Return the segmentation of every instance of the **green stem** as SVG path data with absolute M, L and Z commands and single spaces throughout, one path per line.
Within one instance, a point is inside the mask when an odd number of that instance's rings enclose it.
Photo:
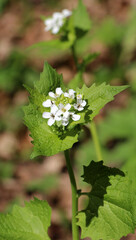
M 76 66 L 77 72 L 79 67 L 78 60 L 75 49 L 75 45 L 74 43 L 71 47 L 71 49 L 74 60 Z
M 92 135 L 92 136 L 94 143 L 97 157 L 98 161 L 99 161 L 103 159 L 102 156 L 100 145 L 97 133 L 96 126 L 94 122 L 95 121 L 92 121 L 90 127 Z
M 79 240 L 79 229 L 76 223 L 77 223 L 76 214 L 77 216 L 78 208 L 78 201 L 77 188 L 75 179 L 73 171 L 70 160 L 69 154 L 69 150 L 68 150 L 64 151 L 64 152 L 66 160 L 66 163 L 70 179 L 72 194 L 72 230 L 73 240 Z

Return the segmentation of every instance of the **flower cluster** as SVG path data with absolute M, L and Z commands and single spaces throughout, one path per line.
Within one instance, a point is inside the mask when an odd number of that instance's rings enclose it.
M 52 30 L 50 31 L 54 34 L 57 34 L 62 26 L 63 26 L 64 22 L 64 19 L 68 17 L 72 14 L 72 12 L 66 9 L 62 10 L 62 12 L 57 12 L 53 13 L 52 18 L 49 18 L 45 20 L 45 26 L 46 24 L 45 31 L 47 31 Z
M 76 121 L 80 120 L 80 116 L 81 117 L 77 112 L 83 111 L 85 106 L 86 106 L 86 102 L 83 98 L 82 94 L 77 94 L 73 89 L 69 89 L 69 91 L 64 93 L 60 87 L 58 89 L 57 87 L 55 93 L 53 92 L 49 92 L 49 96 L 50 98 L 45 101 L 44 101 L 42 105 L 46 108 L 48 108 L 51 110 L 48 112 L 43 112 L 42 118 L 48 119 L 48 125 L 51 126 L 57 122 L 58 123 L 63 126 L 67 126 L 71 120 Z

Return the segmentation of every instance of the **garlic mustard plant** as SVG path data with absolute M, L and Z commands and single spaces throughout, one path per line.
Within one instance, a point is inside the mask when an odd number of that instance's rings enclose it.
M 60 75 L 46 62 L 45 62 L 43 71 L 40 76 L 40 80 L 35 82 L 33 88 L 26 87 L 30 94 L 29 99 L 29 104 L 24 107 L 24 120 L 26 125 L 29 129 L 32 138 L 33 148 L 31 158 L 39 156 L 50 156 L 60 152 L 64 152 L 66 163 L 71 185 L 72 197 L 72 234 L 73 240 L 77 240 L 87 238 L 94 240 L 118 240 L 129 233 L 134 233 L 136 226 L 136 196 L 134 186 L 130 181 L 128 175 L 116 168 L 111 168 L 104 165 L 101 157 L 95 125 L 93 119 L 106 104 L 113 100 L 114 96 L 127 88 L 129 86 L 111 86 L 105 82 L 98 84 L 95 83 L 88 87 L 83 83 L 83 73 L 87 64 L 96 58 L 96 54 L 90 54 L 79 61 L 76 51 L 76 42 L 90 30 L 91 26 L 91 21 L 82 0 L 78 0 L 78 7 L 72 11 L 65 9 L 60 13 L 58 12 L 54 13 L 52 17 L 45 20 L 45 30 L 50 31 L 54 34 L 61 33 L 59 39 L 44 43 L 42 46 L 47 47 L 55 47 L 62 50 L 71 49 L 77 70 L 77 75 L 71 81 L 68 86 L 65 86 L 62 75 Z M 13 240 L 51 240 L 47 232 L 51 222 L 51 209 L 46 201 L 41 201 L 35 198 L 34 201 L 26 202 L 24 208 L 15 206 L 9 215 L 0 214 L 0 239 L 5 240 L 9 239 Z M 87 127 L 91 125 L 91 132 L 98 154 L 98 162 L 94 162 L 91 158 L 88 166 L 83 166 L 83 171 L 82 180 L 89 185 L 91 190 L 84 192 L 80 189 L 77 189 L 76 181 L 70 159 L 69 149 L 80 139 L 80 134 L 84 125 Z M 78 206 L 78 199 L 84 194 L 88 199 L 88 204 L 79 211 Z M 79 226 L 81 229 L 81 238 L 79 232 Z M 64 26 L 63 37 L 61 30 Z
M 70 10 L 66 9 L 65 9 L 63 10 L 61 11 L 63 12 L 57 12 L 53 13 L 52 17 L 45 20 L 45 23 L 44 21 L 46 28 L 45 26 L 45 31 L 47 31 L 52 30 L 50 31 L 54 34 L 57 34 L 60 30 L 63 25 L 64 25 L 65 19 L 72 15 L 72 12 Z

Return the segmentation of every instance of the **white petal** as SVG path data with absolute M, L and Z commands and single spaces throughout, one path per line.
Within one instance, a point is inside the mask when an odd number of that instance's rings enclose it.
M 63 117 L 68 120 L 70 116 L 70 112 L 67 111 L 63 113 Z
M 42 117 L 46 119 L 50 118 L 51 115 L 50 112 L 43 112 Z
M 48 125 L 51 126 L 55 123 L 55 118 L 50 118 L 48 121 Z
M 78 94 L 77 96 L 77 100 L 78 98 L 79 100 L 82 99 L 82 95 L 80 94 Z
M 65 126 L 67 126 L 69 122 L 66 118 L 66 121 L 64 118 L 62 121 L 62 125 Z
M 72 117 L 73 122 L 74 121 L 78 121 L 79 120 L 81 116 L 76 114 L 73 114 Z
M 81 104 L 82 107 L 85 107 L 86 105 L 86 101 L 84 99 Z
M 57 34 L 59 32 L 60 28 L 60 27 L 56 25 L 56 27 L 55 25 L 52 29 L 52 33 L 54 34 Z
M 65 17 L 67 17 L 73 14 L 72 13 L 70 10 L 64 9 L 62 12 Z
M 56 25 L 58 25 L 58 27 L 62 27 L 64 22 L 62 21 L 64 20 L 60 19 L 58 21 L 57 19 Z
M 53 98 L 56 98 L 56 96 L 53 92 L 49 92 L 49 94 L 48 95 Z
M 73 105 L 76 110 L 81 111 L 84 109 L 81 105 L 75 104 Z
M 68 105 L 67 103 L 65 107 L 64 107 L 67 111 L 70 110 L 71 106 L 72 105 L 68 103 Z
M 57 117 L 58 116 L 64 115 L 63 114 L 62 110 L 58 110 L 56 113 Z
M 53 105 L 52 105 L 51 109 L 51 113 L 55 115 L 58 110 L 58 108 L 55 104 Z
M 56 94 L 60 96 L 63 92 L 61 88 L 56 88 Z
M 62 19 L 63 18 L 63 14 L 59 12 L 55 12 L 54 14 L 53 12 L 53 19 L 58 20 L 58 19 Z
M 52 27 L 53 23 L 53 19 L 51 18 L 47 19 L 44 21 L 44 22 L 46 26 L 48 26 Z
M 73 105 L 76 110 L 78 110 L 78 106 L 79 105 L 75 104 Z
M 69 89 L 69 94 L 72 95 L 76 92 L 72 89 Z
M 64 107 L 64 106 L 61 102 L 58 106 L 59 109 L 63 109 Z
M 54 24 L 54 22 L 52 18 L 48 19 L 46 19 L 44 23 L 45 23 L 46 26 L 45 29 L 47 31 L 51 30 Z
M 62 119 L 63 118 L 59 115 L 55 115 L 55 120 L 57 121 L 61 121 Z
M 70 97 L 69 94 L 70 93 L 65 92 L 64 95 L 66 97 Z
M 81 111 L 85 109 L 81 106 L 76 109 L 79 111 Z
M 46 99 L 48 100 L 44 101 L 42 105 L 45 107 L 51 107 L 52 103 L 50 99 Z

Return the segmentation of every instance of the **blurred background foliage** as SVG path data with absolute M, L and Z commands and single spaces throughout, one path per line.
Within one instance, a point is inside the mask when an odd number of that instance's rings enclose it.
M 53 230 L 50 234 L 53 239 L 63 239 L 67 231 L 67 239 L 70 239 L 69 226 L 69 221 L 66 220 L 66 215 L 69 220 L 71 215 L 70 208 L 70 196 L 69 183 L 64 159 L 62 153 L 50 158 L 42 157 L 31 161 L 29 158 L 32 146 L 30 142 L 29 132 L 23 124 L 23 114 L 21 108 L 28 100 L 28 93 L 24 90 L 23 83 L 32 86 L 34 81 L 39 79 L 39 74 L 42 69 L 44 60 L 48 60 L 51 65 L 56 68 L 59 73 L 63 73 L 65 83 L 68 84 L 76 73 L 74 62 L 70 52 L 65 45 L 60 49 L 55 52 L 55 37 L 48 32 L 44 32 L 44 25 L 40 17 L 43 16 L 50 16 L 54 11 L 58 11 L 64 8 L 71 9 L 76 6 L 77 1 L 73 1 L 39 0 L 32 0 L 28 1 L 22 0 L 1 0 L 0 3 L 0 71 L 0 100 L 1 104 L 0 111 L 0 211 L 6 210 L 10 208 L 14 202 L 20 203 L 33 197 L 34 195 L 42 199 L 47 199 L 53 208 Z M 106 105 L 106 106 L 95 119 L 102 151 L 103 159 L 109 166 L 116 166 L 128 172 L 136 187 L 136 126 L 135 122 L 136 116 L 136 6 L 135 1 L 127 1 L 119 0 L 113 1 L 107 0 L 95 1 L 85 0 L 92 23 L 91 31 L 80 39 L 76 45 L 76 49 L 79 59 L 89 53 L 99 53 L 99 56 L 87 66 L 84 75 L 84 80 L 87 85 L 91 85 L 94 81 L 97 84 L 105 82 L 115 85 L 129 84 L 130 88 L 117 96 L 114 101 Z M 96 161 L 96 154 L 92 139 L 87 127 L 80 137 L 80 143 L 73 148 L 71 154 L 77 175 L 77 179 L 82 173 L 81 164 L 87 165 L 92 159 Z M 35 50 L 28 47 L 38 42 L 50 41 L 48 40 L 54 40 L 53 44 L 42 44 Z M 63 222 L 64 230 L 60 227 Z

